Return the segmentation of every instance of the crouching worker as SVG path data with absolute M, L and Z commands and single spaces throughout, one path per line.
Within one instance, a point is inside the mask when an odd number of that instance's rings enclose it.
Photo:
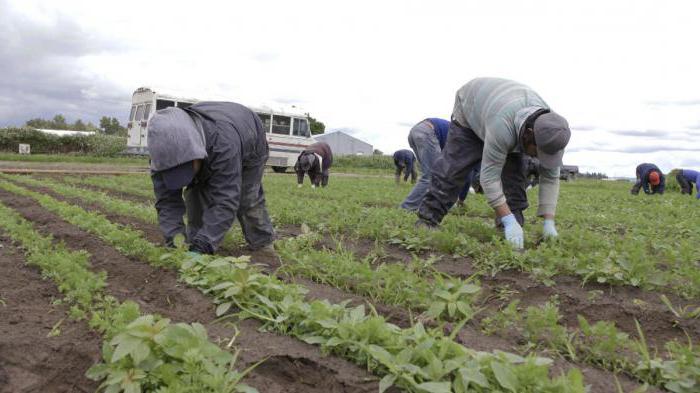
M 297 174 L 298 187 L 302 186 L 305 174 L 308 173 L 313 188 L 320 186 L 326 187 L 329 180 L 329 170 L 332 164 L 333 158 L 331 148 L 327 143 L 322 142 L 318 142 L 311 145 L 300 154 L 294 167 Z
M 649 163 L 642 163 L 636 167 L 636 181 L 631 190 L 631 194 L 636 195 L 639 193 L 640 188 L 642 188 L 646 194 L 663 194 L 665 189 L 665 177 L 661 171 L 656 165 Z
M 676 178 L 681 188 L 681 193 L 684 194 L 692 195 L 693 191 L 693 183 L 697 191 L 696 198 L 700 200 L 700 172 L 698 171 L 687 169 L 680 169 L 676 175 Z
M 411 183 L 415 184 L 417 176 L 416 170 L 414 165 L 415 161 L 415 155 L 411 150 L 403 149 L 397 151 L 393 154 L 393 158 L 396 169 L 395 178 L 396 184 L 400 184 L 401 173 L 404 172 L 404 182 L 407 182 L 409 175 L 411 176 Z
M 416 153 L 417 159 L 421 168 L 421 176 L 417 183 L 406 198 L 401 204 L 401 208 L 410 211 L 417 211 L 430 186 L 432 170 L 435 160 L 440 154 L 445 145 L 447 139 L 450 123 L 446 120 L 438 118 L 427 118 L 415 125 L 409 132 L 408 141 L 410 146 Z M 471 181 L 467 181 L 459 196 L 459 202 L 462 206 L 468 193 Z M 473 173 L 474 175 L 478 172 L 478 168 Z M 451 206 L 455 203 L 453 199 Z
M 468 176 L 481 161 L 480 182 L 489 205 L 495 210 L 497 227 L 503 226 L 506 240 L 518 249 L 524 246 L 524 235 L 522 227 L 524 223 L 523 211 L 528 207 L 523 154 L 538 157 L 540 163 L 539 216 L 544 218 L 544 237 L 557 237 L 554 219 L 559 190 L 559 177 L 563 154 L 571 134 L 567 121 L 561 116 L 553 112 L 540 96 L 530 88 L 517 82 L 495 78 L 476 78 L 457 91 L 450 129 L 445 147 L 433 166 L 431 186 L 419 209 L 417 226 L 435 227 L 441 222 Z
M 250 250 L 263 249 L 267 252 L 273 252 L 274 231 L 266 207 L 261 181 L 268 154 L 268 146 L 263 126 L 255 113 L 240 104 L 225 102 L 201 102 L 184 109 L 172 107 L 157 111 L 150 121 L 148 128 L 151 176 L 154 187 L 159 224 L 167 245 L 172 247 L 174 237 L 179 234 L 185 234 L 191 252 L 213 254 L 226 233 L 237 217 Z M 187 214 L 187 226 L 183 222 L 183 217 Z

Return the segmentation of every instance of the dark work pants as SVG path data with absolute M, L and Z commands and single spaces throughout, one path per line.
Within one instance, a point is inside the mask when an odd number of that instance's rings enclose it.
M 681 190 L 681 194 L 687 194 L 692 195 L 693 189 L 693 184 L 686 180 L 682 173 L 682 171 L 679 171 L 676 175 L 676 179 L 680 186 Z
M 430 188 L 420 206 L 418 214 L 419 218 L 434 225 L 438 225 L 446 214 L 473 170 L 479 165 L 482 158 L 484 143 L 471 129 L 459 126 L 453 121 L 450 125 L 446 145 L 434 163 Z M 521 153 L 509 153 L 506 159 L 501 178 L 508 206 L 520 224 L 524 225 L 524 218 L 522 213 L 528 206 L 526 190 L 527 182 Z M 498 225 L 501 220 L 496 220 Z
M 402 166 L 395 164 L 396 169 L 395 174 L 395 178 L 397 183 L 398 183 L 401 177 L 402 171 L 404 174 L 403 178 L 404 182 L 408 181 L 409 174 L 411 177 L 411 182 L 414 183 L 416 182 L 417 174 L 416 169 L 415 171 L 415 166 L 411 167 L 410 171 L 408 166 Z
M 265 167 L 263 162 L 262 164 L 243 168 L 242 176 L 241 195 L 239 195 L 239 207 L 237 213 L 237 218 L 240 224 L 246 241 L 251 249 L 257 249 L 265 246 L 274 240 L 274 232 L 269 215 L 266 209 L 264 193 L 261 182 L 263 173 Z M 188 221 L 187 230 L 187 239 L 193 239 L 203 224 L 202 219 L 204 210 L 211 205 L 211 201 L 206 197 L 206 193 L 202 192 L 207 184 L 190 187 L 185 192 L 185 201 Z

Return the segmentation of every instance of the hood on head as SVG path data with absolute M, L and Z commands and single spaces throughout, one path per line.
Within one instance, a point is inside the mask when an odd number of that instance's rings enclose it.
M 207 157 L 204 135 L 187 112 L 179 108 L 170 107 L 155 112 L 148 125 L 148 146 L 151 159 L 150 169 L 154 172 L 158 172 L 173 168 L 185 163 L 198 159 L 203 159 Z

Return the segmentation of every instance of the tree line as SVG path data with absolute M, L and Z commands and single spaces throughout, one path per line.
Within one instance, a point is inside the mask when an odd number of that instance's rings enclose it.
M 50 120 L 39 118 L 29 120 L 25 123 L 27 127 L 42 129 L 67 130 L 80 131 L 90 131 L 110 135 L 123 136 L 127 136 L 127 129 L 120 124 L 118 118 L 103 116 L 100 120 L 99 127 L 90 122 L 85 123 L 81 118 L 70 124 L 62 114 L 57 114 Z

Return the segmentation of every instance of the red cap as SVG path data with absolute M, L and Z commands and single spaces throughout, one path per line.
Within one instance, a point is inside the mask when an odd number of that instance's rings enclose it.
M 651 185 L 656 186 L 660 184 L 660 177 L 658 172 L 657 171 L 653 171 L 649 173 L 649 182 Z

